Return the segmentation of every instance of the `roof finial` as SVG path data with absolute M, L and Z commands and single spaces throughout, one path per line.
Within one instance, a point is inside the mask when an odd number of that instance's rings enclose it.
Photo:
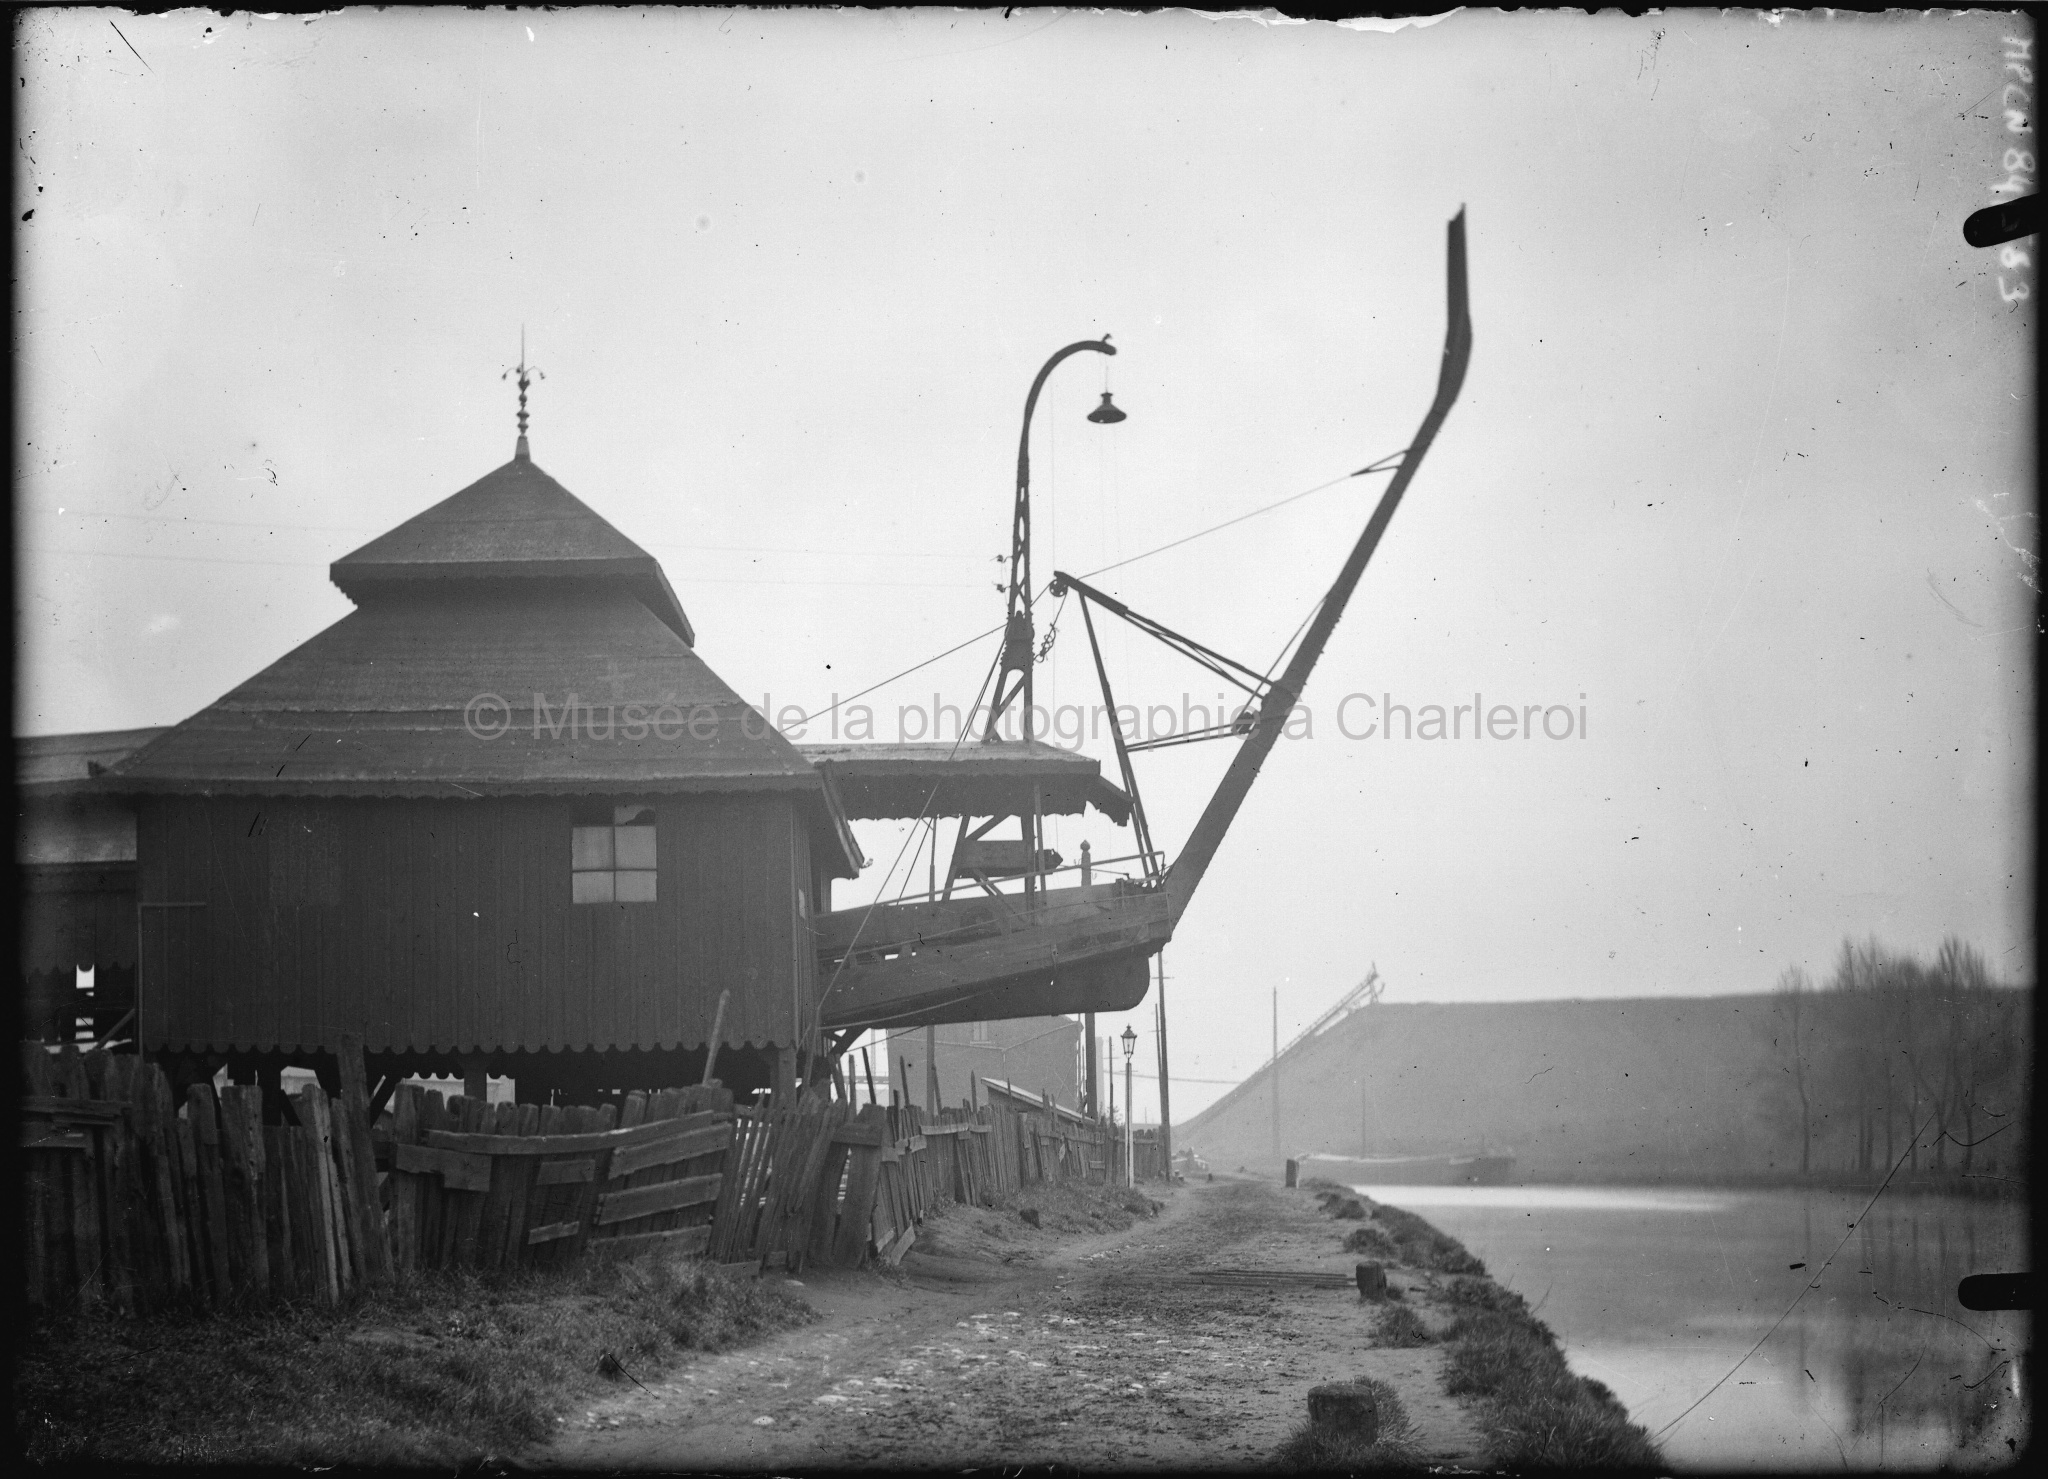
M 525 329 L 522 324 L 520 362 L 514 369 L 504 372 L 500 379 L 510 379 L 516 374 L 519 397 L 519 406 L 517 418 L 518 434 L 515 450 L 515 460 L 528 460 L 530 456 L 527 434 L 528 421 L 527 394 L 533 378 L 545 379 L 544 373 L 536 366 L 527 366 L 526 361 Z

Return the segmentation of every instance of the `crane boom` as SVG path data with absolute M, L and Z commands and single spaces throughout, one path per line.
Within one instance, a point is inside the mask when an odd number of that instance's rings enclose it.
M 1336 1003 L 1290 1041 L 1278 1054 L 1278 1059 L 1284 1059 L 1303 1043 L 1317 1035 L 1363 1000 L 1368 1004 L 1377 1003 L 1384 991 L 1384 985 L 1379 979 L 1375 963 L 1370 967 L 1368 976 L 1344 994 Z
M 1464 213 L 1462 209 L 1447 226 L 1447 329 L 1436 396 L 1358 541 L 1316 613 L 1285 671 L 1266 693 L 1253 724 L 1216 791 L 1163 880 L 1173 922 L 1177 923 L 1292 711 L 1406 489 L 1459 392 L 1469 363 L 1472 339 L 1467 291 Z

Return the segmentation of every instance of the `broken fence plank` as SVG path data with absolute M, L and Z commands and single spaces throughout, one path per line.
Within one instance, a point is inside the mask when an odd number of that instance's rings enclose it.
M 892 1267 L 899 1264 L 916 1239 L 917 1230 L 914 1224 L 905 1227 L 893 1241 L 883 1256 L 886 1263 Z
M 727 1121 L 644 1143 L 624 1146 L 614 1151 L 610 1169 L 611 1177 L 618 1178 L 645 1169 L 671 1164 L 722 1151 L 732 1143 L 732 1123 Z M 688 1120 L 669 1120 L 668 1125 L 688 1123 Z
M 534 1228 L 527 1234 L 526 1243 L 530 1246 L 553 1242 L 568 1238 L 574 1237 L 580 1229 L 580 1223 L 572 1221 L 551 1224 Z
M 124 1106 L 118 1102 L 86 1099 L 68 1099 L 45 1096 L 23 1097 L 20 1103 L 23 1114 L 50 1117 L 61 1123 L 66 1122 L 85 1124 L 112 1124 L 122 1117 Z
M 431 1147 L 495 1156 L 513 1155 L 550 1156 L 621 1148 L 712 1126 L 725 1117 L 712 1110 L 684 1117 L 634 1125 L 628 1128 L 552 1136 L 523 1136 L 440 1130 L 427 1131 L 426 1143 Z
M 614 1256 L 628 1257 L 651 1250 L 674 1254 L 701 1254 L 709 1248 L 712 1227 L 708 1224 L 625 1236 L 593 1242 L 590 1248 Z
M 447 1190 L 482 1192 L 488 1191 L 491 1179 L 492 1159 L 489 1155 L 445 1149 L 430 1145 L 401 1144 L 394 1145 L 394 1166 L 396 1170 L 416 1174 L 439 1173 Z
M 722 1175 L 712 1174 L 603 1194 L 599 1197 L 595 1223 L 604 1226 L 659 1212 L 716 1201 L 722 1180 Z

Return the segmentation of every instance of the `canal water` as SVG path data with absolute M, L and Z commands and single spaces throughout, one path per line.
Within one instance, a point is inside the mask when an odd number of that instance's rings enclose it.
M 1957 1282 L 1971 1273 L 2020 1271 L 2030 1267 L 2024 1203 L 1886 1193 L 1865 1214 L 1868 1192 L 1555 1186 L 1360 1186 L 1366 1197 L 1414 1211 L 1467 1246 L 1499 1281 L 1521 1293 L 1559 1337 L 1573 1370 L 1607 1384 L 1654 1435 L 1676 1468 L 1923 1469 L 2008 1462 L 2025 1433 L 2016 1423 L 2019 1356 L 2029 1337 L 2026 1315 L 1971 1312 L 1956 1303 Z

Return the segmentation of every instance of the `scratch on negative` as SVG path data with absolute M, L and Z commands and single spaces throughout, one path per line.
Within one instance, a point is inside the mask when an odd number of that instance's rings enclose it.
M 153 74 L 153 69 L 141 53 L 134 48 L 132 44 L 120 30 L 119 27 L 110 20 L 109 25 L 116 30 L 116 34 L 121 38 L 126 46 L 149 71 Z
M 1934 572 L 1930 569 L 1926 573 L 1926 581 L 1929 589 L 1939 602 L 1944 606 L 1960 621 L 1968 626 L 1981 628 L 1981 624 L 1968 616 L 1951 602 L 1939 589 Z
M 1534 1074 L 1524 1083 L 1533 1083 L 1534 1078 L 1553 1070 L 1555 1065 L 1550 1065 Z

